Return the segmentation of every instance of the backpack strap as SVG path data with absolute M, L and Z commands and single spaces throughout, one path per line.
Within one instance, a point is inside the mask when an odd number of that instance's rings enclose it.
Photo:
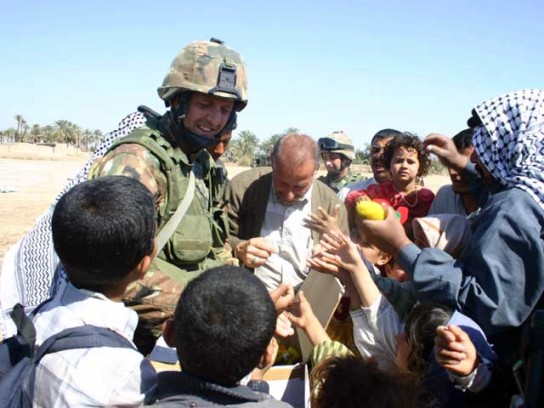
M 24 382 L 25 400 L 31 403 L 33 400 L 36 368 L 40 361 L 45 355 L 67 350 L 92 348 L 101 347 L 112 347 L 136 349 L 133 343 L 118 333 L 110 329 L 91 325 L 85 325 L 66 329 L 52 336 L 36 349 L 32 364 L 30 367 Z

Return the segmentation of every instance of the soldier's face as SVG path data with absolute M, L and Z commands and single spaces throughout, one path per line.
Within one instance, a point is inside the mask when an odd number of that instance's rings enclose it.
M 327 172 L 335 174 L 339 173 L 342 166 L 342 157 L 340 154 L 332 152 L 324 152 L 320 154 L 327 170 Z
M 184 125 L 187 130 L 201 136 L 212 138 L 223 129 L 229 118 L 234 106 L 234 100 L 195 92 L 190 96 L 189 108 L 187 113 L 183 120 Z

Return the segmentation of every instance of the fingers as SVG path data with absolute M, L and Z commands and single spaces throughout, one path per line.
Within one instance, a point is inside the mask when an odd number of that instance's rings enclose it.
M 276 327 L 275 334 L 281 337 L 286 337 L 290 336 L 294 334 L 294 330 L 292 326 L 292 321 L 289 316 L 291 313 L 284 311 L 277 317 L 276 322 Z
M 289 304 L 293 301 L 295 296 L 293 286 L 286 283 L 281 283 L 280 286 L 271 292 L 270 291 L 270 295 L 274 303 L 277 312 L 280 312 L 286 309 Z

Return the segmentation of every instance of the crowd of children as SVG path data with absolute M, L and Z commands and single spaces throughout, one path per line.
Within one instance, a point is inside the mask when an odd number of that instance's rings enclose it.
M 165 343 L 175 348 L 182 370 L 156 373 L 151 361 L 131 344 L 139 316 L 122 302 L 129 285 L 145 276 L 157 252 L 157 212 L 155 198 L 139 180 L 122 176 L 104 176 L 77 184 L 59 199 L 52 214 L 51 225 L 54 247 L 68 279 L 66 284 L 33 312 L 32 319 L 36 334 L 30 345 L 38 355 L 52 338 L 61 345 L 64 335 L 70 345 L 47 350 L 29 371 L 21 399 L 35 407 L 90 406 L 197 406 L 286 407 L 291 405 L 272 398 L 262 375 L 276 362 L 279 339 L 294 334 L 293 326 L 304 331 L 314 348 L 310 359 L 312 407 L 479 407 L 522 406 L 524 401 L 544 401 L 530 384 L 534 377 L 513 376 L 512 367 L 524 374 L 528 345 L 521 337 L 530 329 L 534 311 L 544 308 L 544 90 L 524 90 L 478 104 L 468 122 L 469 128 L 452 139 L 434 133 L 426 138 L 386 129 L 375 140 L 384 151 L 371 157 L 375 178 L 369 182 L 346 187 L 338 193 L 346 198 L 347 220 L 338 219 L 345 210 L 311 214 L 304 223 L 321 237 L 306 261 L 309 268 L 337 277 L 345 289 L 343 318 L 350 335 L 344 338 L 320 323 L 304 293 L 284 284 L 269 294 L 260 278 L 243 267 L 226 265 L 211 268 L 185 285 L 174 314 L 162 326 Z M 434 193 L 423 186 L 433 153 L 449 168 L 453 187 L 439 190 L 436 204 Z M 359 203 L 372 200 L 383 206 L 383 220 L 370 219 L 357 208 Z M 92 346 L 83 328 L 97 331 Z M 4 389 L 10 372 L 1 372 L 0 390 Z M 105 331 L 123 340 L 117 342 L 102 339 Z M 347 221 L 351 232 L 347 235 L 338 225 Z

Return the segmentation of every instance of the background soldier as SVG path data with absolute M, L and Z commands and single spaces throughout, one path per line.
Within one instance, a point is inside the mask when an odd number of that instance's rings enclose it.
M 318 144 L 323 161 L 327 170 L 327 174 L 317 179 L 326 184 L 337 193 L 347 184 L 354 182 L 364 177 L 360 174 L 352 172 L 350 168 L 352 162 L 355 158 L 355 151 L 352 140 L 347 134 L 342 131 L 336 131 L 331 134 L 318 140 Z
M 163 321 L 171 316 L 181 292 L 186 283 L 205 270 L 232 261 L 229 248 L 225 248 L 227 233 L 227 224 L 220 206 L 221 194 L 224 182 L 224 173 L 207 150 L 221 142 L 221 135 L 236 122 L 236 113 L 247 105 L 247 79 L 245 63 L 238 52 L 225 46 L 221 41 L 213 39 L 209 41 L 196 41 L 183 48 L 174 59 L 158 93 L 160 97 L 170 109 L 160 117 L 149 116 L 144 126 L 134 130 L 127 136 L 115 141 L 107 154 L 93 166 L 89 178 L 107 175 L 124 175 L 138 179 L 153 193 L 158 211 L 158 228 L 159 234 L 185 197 L 190 184 L 191 173 L 196 177 L 196 185 L 187 212 L 156 258 L 145 278 L 130 286 L 123 300 L 140 313 L 140 322 L 134 341 L 145 354 L 152 348 Z

